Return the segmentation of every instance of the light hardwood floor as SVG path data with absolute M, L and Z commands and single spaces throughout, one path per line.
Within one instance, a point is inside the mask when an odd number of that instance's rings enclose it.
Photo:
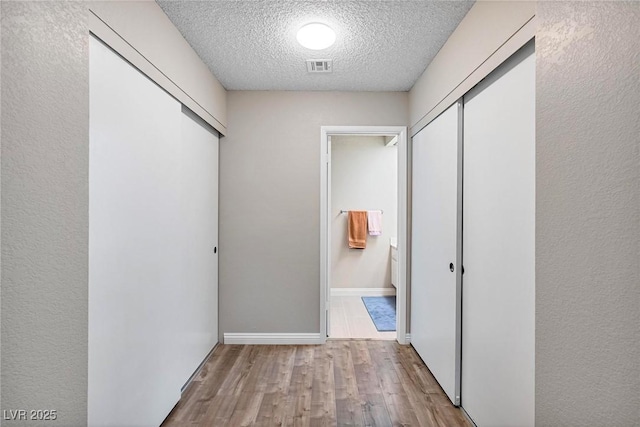
M 329 338 L 365 338 L 387 340 L 396 340 L 396 332 L 378 332 L 360 296 L 331 296 L 330 307 L 330 325 Z
M 164 422 L 164 426 L 413 426 L 442 427 L 470 426 L 461 412 L 450 403 L 428 370 L 411 346 L 400 346 L 397 342 L 376 340 L 329 340 L 326 345 L 279 346 L 219 345 L 201 371 L 186 390 L 178 404 Z

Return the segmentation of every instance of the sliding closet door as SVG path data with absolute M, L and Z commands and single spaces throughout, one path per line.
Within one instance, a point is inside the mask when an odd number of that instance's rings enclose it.
M 218 134 L 187 108 L 183 107 L 181 118 L 182 139 L 181 194 L 181 204 L 182 212 L 180 222 L 184 231 L 183 274 L 180 286 L 182 295 L 180 302 L 183 306 L 174 308 L 180 315 L 181 332 L 179 339 L 183 351 L 181 362 L 182 378 L 186 381 L 218 341 L 218 257 L 217 253 L 218 227 Z
M 185 379 L 179 375 L 180 348 L 176 345 L 178 333 L 176 302 L 180 300 L 182 267 L 179 262 L 182 246 L 180 195 L 181 186 L 180 171 L 181 105 L 93 36 L 90 42 L 90 64 L 89 277 L 89 314 L 88 425 L 159 425 L 180 397 L 180 388 Z
M 462 405 L 478 426 L 534 426 L 534 335 L 535 273 L 534 269 L 535 181 L 535 59 L 533 43 L 529 43 L 464 97 L 464 222 L 463 255 L 464 263 L 463 302 Z
M 413 154 L 411 298 L 411 343 L 437 380 L 451 401 L 458 404 L 457 375 L 457 337 L 459 308 L 458 303 L 458 280 L 459 274 L 457 242 L 459 230 L 458 211 L 458 162 L 459 106 L 457 102 L 413 137 Z

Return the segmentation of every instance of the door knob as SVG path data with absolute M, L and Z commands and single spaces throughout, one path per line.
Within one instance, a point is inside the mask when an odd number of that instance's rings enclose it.
M 454 264 L 452 263 L 450 263 L 449 268 L 451 272 L 454 272 Z

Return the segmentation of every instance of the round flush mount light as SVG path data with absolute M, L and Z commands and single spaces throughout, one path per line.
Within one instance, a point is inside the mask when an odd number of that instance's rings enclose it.
M 335 32 L 327 25 L 319 23 L 311 23 L 305 25 L 298 30 L 297 35 L 297 39 L 300 44 L 308 49 L 317 50 L 321 50 L 329 47 L 334 44 L 336 37 Z

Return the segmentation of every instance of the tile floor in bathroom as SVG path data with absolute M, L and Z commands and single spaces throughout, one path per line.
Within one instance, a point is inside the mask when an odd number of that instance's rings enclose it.
M 330 306 L 330 327 L 329 338 L 365 338 L 385 340 L 396 340 L 396 332 L 378 332 L 365 307 L 360 296 L 332 296 Z

